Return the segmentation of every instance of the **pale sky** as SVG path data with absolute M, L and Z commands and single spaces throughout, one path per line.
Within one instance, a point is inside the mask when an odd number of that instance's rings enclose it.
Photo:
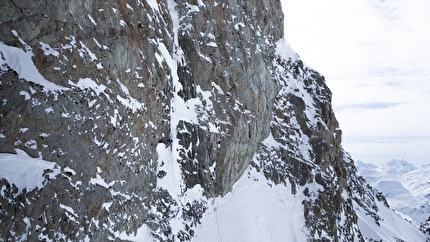
M 416 164 L 430 164 L 430 0 L 282 0 L 285 17 L 285 28 L 287 40 L 304 62 L 325 76 L 327 83 L 333 94 L 333 107 L 343 133 L 343 147 L 357 160 L 373 163 L 381 163 L 394 159 L 403 159 Z

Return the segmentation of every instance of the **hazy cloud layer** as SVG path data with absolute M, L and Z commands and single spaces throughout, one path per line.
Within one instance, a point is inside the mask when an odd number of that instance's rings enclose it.
M 326 77 L 327 82 L 333 93 L 333 104 L 344 135 L 344 146 L 350 151 L 354 158 L 369 162 L 382 162 L 395 158 L 404 158 L 417 163 L 430 163 L 430 93 L 430 13 L 430 0 L 352 0 L 348 1 L 338 0 L 282 0 L 286 19 L 286 36 L 293 48 L 307 64 L 319 71 Z M 363 134 L 367 137 L 394 137 L 398 136 L 423 137 L 417 140 L 407 139 L 400 145 L 394 142 L 390 149 L 389 142 L 375 143 L 370 138 L 359 143 L 353 141 L 350 137 Z
M 345 105 L 339 105 L 336 107 L 336 111 L 339 112 L 343 112 L 348 110 L 352 110 L 352 111 L 356 110 L 360 110 L 373 109 L 371 110 L 380 109 L 384 109 L 396 107 L 397 106 L 402 104 L 398 103 L 394 103 L 376 102 L 370 102 L 368 103 L 357 103 Z

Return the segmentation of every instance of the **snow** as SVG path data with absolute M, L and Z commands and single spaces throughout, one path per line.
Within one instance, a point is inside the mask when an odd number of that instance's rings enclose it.
M 277 41 L 276 46 L 276 53 L 283 57 L 286 61 L 287 60 L 291 58 L 294 61 L 298 61 L 299 59 L 299 57 L 294 51 L 288 42 L 285 38 L 281 38 L 281 39 Z
M 101 172 L 102 174 L 102 171 L 100 167 L 97 167 L 97 173 L 95 178 L 91 178 L 89 182 L 89 184 L 94 185 L 99 185 L 101 186 L 109 189 L 114 183 L 115 185 L 115 181 L 113 181 L 108 184 L 100 175 Z
M 65 210 L 69 213 L 76 217 L 78 217 L 78 216 L 73 209 L 73 208 L 70 207 L 60 203 L 59 205 L 60 207 L 61 208 Z
M 384 173 L 398 176 L 401 175 L 405 174 L 417 168 L 416 166 L 404 160 L 398 160 L 392 159 L 394 160 L 389 161 L 386 163 L 381 165 L 378 169 L 380 171 Z
M 19 132 L 22 133 L 24 133 L 30 129 L 26 127 L 22 128 L 20 128 Z
M 123 96 L 117 95 L 117 100 L 120 101 L 121 104 L 128 108 L 134 113 L 139 110 L 141 110 L 145 109 L 144 103 L 142 103 L 133 98 L 129 96 L 126 98 L 121 97 Z
M 159 12 L 158 4 L 156 0 L 146 0 L 147 4 L 154 10 L 155 10 Z
M 407 173 L 402 176 L 402 184 L 415 196 L 421 198 L 428 197 L 430 194 L 430 165 L 426 165 L 428 166 L 423 166 L 416 170 L 413 170 Z
M 76 175 L 76 174 L 75 170 L 74 170 L 69 167 L 65 167 L 63 170 L 66 172 L 70 172 L 72 175 Z
M 56 84 L 45 79 L 39 72 L 33 62 L 32 58 L 34 55 L 31 50 L 25 51 L 19 48 L 7 45 L 0 41 L 0 53 L 2 57 L 0 60 L 0 68 L 4 68 L 5 65 L 17 72 L 20 78 L 30 82 L 32 82 L 42 86 L 45 92 L 59 92 L 68 90 L 70 89 Z
M 204 4 L 202 0 L 198 0 L 198 3 L 199 7 L 206 7 L 206 5 Z
M 181 171 L 180 164 L 172 157 L 173 153 L 172 151 L 172 147 L 168 147 L 163 143 L 159 143 L 156 148 L 158 156 L 158 161 L 157 174 L 161 174 L 158 172 L 162 171 L 167 172 L 165 176 L 157 179 L 157 186 L 166 189 L 172 196 L 177 197 L 181 195 L 183 187 L 184 187 L 183 180 L 181 175 Z
M 102 204 L 102 208 L 106 210 L 108 213 L 111 206 L 112 206 L 113 202 L 106 202 Z
M 134 10 L 127 2 L 126 5 L 127 9 L 128 9 L 134 12 Z
M 214 42 L 210 42 L 205 45 L 213 47 L 218 47 L 216 43 Z
M 98 185 L 109 189 L 115 182 L 115 181 L 110 182 L 109 184 L 98 174 L 97 173 L 95 178 L 91 178 L 89 182 L 89 184 L 94 185 Z
M 33 158 L 23 151 L 19 149 L 16 149 L 17 154 L 0 153 L 0 178 L 5 178 L 8 182 L 17 186 L 19 193 L 26 189 L 28 192 L 37 188 L 39 189 L 43 188 L 46 183 L 46 174 L 49 179 L 54 179 L 60 172 L 59 166 L 54 162 L 47 161 L 40 158 Z
M 372 239 L 376 241 L 382 240 L 383 241 L 399 241 L 399 239 L 406 241 L 426 241 L 426 237 L 423 233 L 419 233 L 417 227 L 405 220 L 397 214 L 390 209 L 384 206 L 381 202 L 377 202 L 378 210 L 379 210 L 378 215 L 382 218 L 379 222 L 381 226 L 376 226 L 373 218 L 367 214 L 365 210 L 360 208 L 358 204 L 354 200 L 354 206 L 356 210 L 358 217 L 358 224 L 362 233 L 366 240 Z
M 54 113 L 54 111 L 52 107 L 47 107 L 49 108 L 45 108 L 45 111 L 48 115 L 50 113 Z
M 195 237 L 192 241 L 212 242 L 225 241 L 246 241 L 250 242 L 271 241 L 285 241 L 286 237 L 290 241 L 307 241 L 302 198 L 291 194 L 291 187 L 282 185 L 269 184 L 265 177 L 254 169 L 250 169 L 249 173 L 245 173 L 235 184 L 232 191 L 224 197 L 221 197 L 213 199 L 209 208 L 202 218 L 201 223 L 195 231 Z
M 144 103 L 139 102 L 138 100 L 130 96 L 129 90 L 128 89 L 125 85 L 121 83 L 119 79 L 117 79 L 117 83 L 118 83 L 123 93 L 127 95 L 126 96 L 125 98 L 120 95 L 117 95 L 117 100 L 122 104 L 131 110 L 132 110 L 133 113 L 139 110 L 145 109 L 145 107 Z
M 99 49 L 103 49 L 103 47 L 93 36 L 93 40 L 99 48 Z
M 356 162 L 359 175 L 362 175 L 370 185 L 380 191 L 386 198 L 391 207 L 398 211 L 401 215 L 417 225 L 418 225 L 427 220 L 430 215 L 430 197 L 428 196 L 430 193 L 430 176 L 428 175 L 430 172 L 430 166 L 417 167 L 404 160 L 393 160 L 380 165 L 368 164 L 360 161 Z
M 121 240 L 130 241 L 140 242 L 144 242 L 155 241 L 155 239 L 151 236 L 150 231 L 150 230 L 145 224 L 138 228 L 135 234 L 126 234 L 126 232 L 125 231 L 121 232 L 115 231 L 114 233 L 115 237 Z
M 212 83 L 212 87 L 216 89 L 217 90 L 219 94 L 224 95 L 225 95 L 225 94 L 221 87 L 215 83 Z
M 96 82 L 89 78 L 80 78 L 78 82 L 76 84 L 69 80 L 69 85 L 77 87 L 83 90 L 86 89 L 90 89 L 94 91 L 97 95 L 99 95 L 105 91 L 107 87 L 105 85 L 101 84 L 100 85 L 96 83 Z
M 24 96 L 25 100 L 29 100 L 31 97 L 29 93 L 25 91 L 20 91 L 20 93 L 19 91 L 20 95 Z
M 80 43 L 82 47 L 82 48 L 78 50 L 79 52 L 80 57 L 83 58 L 85 53 L 86 54 L 90 57 L 90 59 L 92 62 L 96 60 L 97 60 L 97 58 L 95 54 L 81 41 L 80 42 Z
M 97 23 L 96 22 L 90 14 L 87 15 L 90 20 L 94 26 L 97 26 Z
M 44 55 L 49 56 L 47 55 L 51 55 L 55 57 L 59 57 L 60 53 L 52 48 L 52 47 L 45 43 L 41 42 L 39 42 L 41 46 L 41 48 L 44 52 Z

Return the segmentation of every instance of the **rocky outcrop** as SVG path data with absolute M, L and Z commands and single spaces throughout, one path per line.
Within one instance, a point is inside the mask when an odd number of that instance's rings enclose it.
M 247 167 L 256 149 L 256 145 L 268 135 L 271 116 L 271 108 L 277 89 L 276 83 L 272 81 L 272 71 L 271 63 L 274 56 L 274 43 L 282 37 L 283 16 L 279 1 L 227 1 L 216 3 L 179 3 L 175 6 L 179 16 L 177 35 L 181 61 L 178 66 L 178 76 L 182 89 L 177 91 L 180 98 L 186 102 L 196 100 L 199 104 L 197 110 L 198 122 L 183 121 L 179 123 L 178 131 L 181 147 L 179 153 L 185 172 L 187 187 L 192 187 L 197 184 L 201 184 L 209 195 L 221 195 L 226 193 Z M 209 167 L 216 165 L 215 174 L 211 174 Z
M 1 127 L 0 152 L 15 153 L 15 149 L 23 150 L 32 157 L 41 157 L 57 164 L 62 172 L 53 180 L 47 181 L 43 189 L 19 193 L 13 185 L 2 179 L 3 192 L 2 205 L 2 238 L 26 236 L 30 239 L 41 237 L 58 238 L 61 234 L 72 240 L 91 239 L 104 240 L 110 236 L 115 237 L 114 231 L 130 233 L 146 222 L 156 231 L 162 217 L 151 218 L 151 206 L 155 205 L 160 209 L 159 199 L 167 192 L 156 188 L 157 178 L 163 175 L 163 167 L 157 171 L 157 145 L 173 138 L 173 146 L 179 158 L 171 162 L 180 163 L 186 189 L 201 183 L 207 197 L 225 194 L 244 171 L 256 150 L 258 143 L 268 135 L 273 100 L 277 87 L 271 79 L 275 42 L 282 36 L 282 14 L 279 1 L 257 1 L 203 2 L 129 1 L 99 2 L 101 1 L 64 1 L 53 4 L 47 1 L 4 1 L 1 19 L 2 62 L 1 75 Z M 24 67 L 10 63 L 25 57 L 41 75 L 28 79 Z M 172 121 L 172 116 L 184 108 L 190 109 L 197 117 L 193 119 L 184 118 Z
M 3 214 L 1 234 L 5 238 L 26 238 L 32 240 L 45 237 L 53 239 L 63 237 L 73 240 L 82 240 L 88 238 L 95 240 L 106 240 L 115 231 L 132 231 L 148 220 L 149 208 L 154 196 L 157 154 L 155 148 L 159 141 L 170 134 L 169 103 L 171 93 L 170 70 L 156 61 L 156 54 L 159 50 L 159 40 L 165 41 L 165 46 L 172 48 L 173 42 L 170 36 L 172 26 L 166 3 L 161 2 L 158 9 L 153 8 L 145 2 L 127 1 L 106 2 L 94 1 L 63 1 L 54 4 L 48 1 L 3 1 L 2 7 L 1 26 L 3 63 L 1 71 L 1 132 L 0 151 L 14 153 L 16 149 L 24 150 L 27 154 L 57 163 L 62 172 L 55 180 L 47 182 L 44 188 L 17 194 L 13 186 L 2 180 L 2 186 L 6 187 L 2 210 Z M 25 66 L 14 66 L 10 63 L 28 54 L 42 77 L 36 80 L 25 78 Z
M 230 193 L 236 181 L 251 168 L 264 174 L 269 184 L 291 185 L 291 197 L 301 193 L 308 239 L 350 240 L 363 238 L 357 220 L 355 205 L 363 207 L 379 221 L 376 203 L 384 200 L 358 178 L 351 160 L 341 148 L 341 134 L 331 106 L 331 94 L 322 76 L 302 63 L 294 53 L 283 49 L 283 16 L 279 0 L 174 1 L 168 0 L 126 1 L 31 1 L 11 0 L 2 2 L 2 14 L 0 18 L 0 155 L 13 154 L 35 164 L 46 164 L 37 171 L 22 171 L 42 179 L 41 186 L 22 186 L 6 176 L 0 178 L 0 238 L 7 240 L 69 240 L 76 241 L 139 240 L 145 234 L 158 241 L 190 241 L 214 198 Z M 27 168 L 15 160 L 10 165 Z

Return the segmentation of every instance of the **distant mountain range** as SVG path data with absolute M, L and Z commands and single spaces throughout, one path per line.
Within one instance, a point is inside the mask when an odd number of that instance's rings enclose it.
M 420 224 L 422 229 L 429 224 L 430 214 L 430 165 L 426 165 L 418 167 L 404 160 L 396 160 L 392 160 L 380 165 L 371 164 L 360 161 L 355 162 L 359 175 L 363 177 L 369 184 L 381 192 L 386 198 L 390 206 L 402 214 L 405 218 L 419 226 Z

